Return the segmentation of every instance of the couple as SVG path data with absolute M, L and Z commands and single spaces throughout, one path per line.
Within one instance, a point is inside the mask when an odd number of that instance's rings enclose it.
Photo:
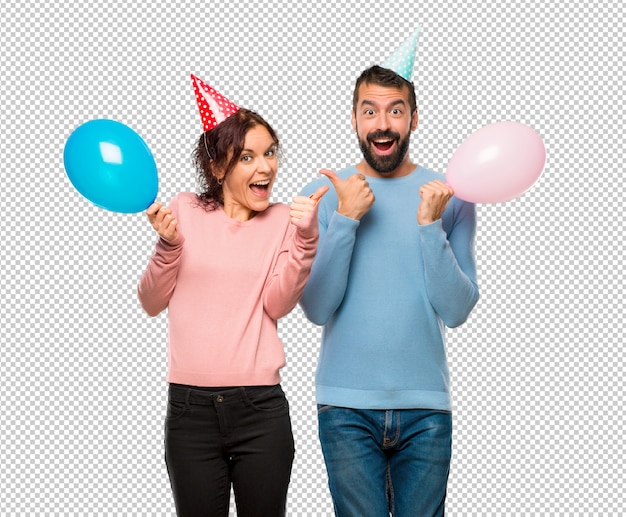
M 299 303 L 308 319 L 324 328 L 316 380 L 319 434 L 337 517 L 422 517 L 443 515 L 451 451 L 452 428 L 444 329 L 462 324 L 478 299 L 474 255 L 475 207 L 454 197 L 442 175 L 411 163 L 408 141 L 418 122 L 414 87 L 409 75 L 376 65 L 362 72 L 354 88 L 352 119 L 364 160 L 340 172 L 322 171 L 324 177 L 307 186 L 289 207 L 268 201 L 278 167 L 279 141 L 272 127 L 256 113 L 238 107 L 192 74 L 194 88 L 204 128 L 193 153 L 202 182 L 201 194 L 179 193 L 167 208 L 156 202 L 146 212 L 160 239 L 139 284 L 139 299 L 146 312 L 154 317 L 168 307 L 169 341 L 169 395 L 165 431 L 166 462 L 178 516 L 227 516 L 232 484 L 239 516 L 284 517 L 294 449 L 288 404 L 280 385 L 279 371 L 286 363 L 282 344 L 277 335 L 277 322 Z

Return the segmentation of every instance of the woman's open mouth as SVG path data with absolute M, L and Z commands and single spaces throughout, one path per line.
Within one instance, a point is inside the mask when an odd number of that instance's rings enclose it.
M 250 188 L 255 195 L 261 197 L 265 197 L 268 195 L 270 183 L 271 183 L 269 179 L 267 180 L 260 181 L 250 184 Z

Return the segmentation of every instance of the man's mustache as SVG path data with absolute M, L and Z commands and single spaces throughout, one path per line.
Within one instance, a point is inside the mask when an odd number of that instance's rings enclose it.
M 367 135 L 367 140 L 370 144 L 374 140 L 379 139 L 383 139 L 387 138 L 397 140 L 401 139 L 398 133 L 391 131 L 377 131 Z

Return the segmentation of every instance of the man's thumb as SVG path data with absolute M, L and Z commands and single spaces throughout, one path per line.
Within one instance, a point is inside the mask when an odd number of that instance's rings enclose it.
M 330 180 L 334 187 L 336 188 L 341 181 L 342 181 L 340 177 L 333 171 L 329 169 L 321 169 L 319 172 Z

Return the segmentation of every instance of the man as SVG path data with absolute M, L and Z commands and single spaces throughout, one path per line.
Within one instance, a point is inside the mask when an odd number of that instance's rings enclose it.
M 415 517 L 443 516 L 451 452 L 452 429 L 448 371 L 444 339 L 445 326 L 454 327 L 463 323 L 479 298 L 474 257 L 475 207 L 454 197 L 442 175 L 413 163 L 409 155 L 409 139 L 419 123 L 413 83 L 391 70 L 375 66 L 364 71 L 355 84 L 352 121 L 364 157 L 360 163 L 337 173 L 327 170 L 320 171 L 326 178 L 314 181 L 303 190 L 306 195 L 313 193 L 322 183 L 334 186 L 319 205 L 320 243 L 308 284 L 300 303 L 308 319 L 324 328 L 316 379 L 320 441 L 328 473 L 329 484 L 337 517 Z

